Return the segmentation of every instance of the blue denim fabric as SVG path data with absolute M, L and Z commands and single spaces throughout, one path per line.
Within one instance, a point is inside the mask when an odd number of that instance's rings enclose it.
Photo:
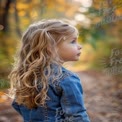
M 23 117 L 24 122 L 90 122 L 88 115 L 86 111 L 86 108 L 84 104 L 83 93 L 83 91 L 79 77 L 77 75 L 62 67 L 62 76 L 57 80 L 53 83 L 52 83 L 50 78 L 49 82 L 49 86 L 48 95 L 50 98 L 50 100 L 47 100 L 46 105 L 46 107 L 38 107 L 33 109 L 29 109 L 26 107 L 22 105 L 18 105 L 15 101 L 15 99 L 12 104 L 12 105 L 17 112 Z

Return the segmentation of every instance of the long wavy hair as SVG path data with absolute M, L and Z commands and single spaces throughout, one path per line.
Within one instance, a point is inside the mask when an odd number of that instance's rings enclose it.
M 61 61 L 58 55 L 57 50 L 57 45 L 61 43 L 59 42 L 65 41 L 65 39 L 70 37 L 73 33 L 77 31 L 75 27 L 71 26 L 71 25 L 59 20 L 44 20 L 31 24 L 23 35 L 21 41 L 22 43 L 20 48 L 15 58 L 16 58 L 13 68 L 10 74 L 9 75 L 11 87 L 10 88 L 10 95 L 14 95 L 15 99 L 18 104 L 21 104 L 26 106 L 29 108 L 34 108 L 38 106 L 45 106 L 45 102 L 49 99 L 47 93 L 49 86 L 48 81 L 51 75 L 53 75 L 51 64 L 55 64 L 58 66 L 59 72 L 58 70 L 58 75 L 53 77 L 53 81 L 61 75 Z

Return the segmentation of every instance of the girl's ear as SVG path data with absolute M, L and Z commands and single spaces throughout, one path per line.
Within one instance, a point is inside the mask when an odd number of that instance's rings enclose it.
M 66 37 L 63 37 L 64 42 L 66 39 Z

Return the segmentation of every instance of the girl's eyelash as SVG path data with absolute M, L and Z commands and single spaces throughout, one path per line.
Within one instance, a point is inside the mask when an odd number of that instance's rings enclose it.
M 77 40 L 72 40 L 71 43 L 75 43 L 76 41 Z

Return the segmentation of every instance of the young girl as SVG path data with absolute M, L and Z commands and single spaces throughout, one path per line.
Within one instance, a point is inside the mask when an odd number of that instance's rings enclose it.
M 23 118 L 24 122 L 90 122 L 84 103 L 83 96 L 83 90 L 80 81 L 79 77 L 75 74 L 66 69 L 62 66 L 64 62 L 71 61 L 76 61 L 79 59 L 80 53 L 82 47 L 77 43 L 78 32 L 76 28 L 68 24 L 58 20 L 47 20 L 41 21 L 30 25 L 26 32 L 23 34 L 22 41 L 22 45 L 18 55 L 17 61 L 10 75 L 11 85 L 10 93 L 14 94 L 14 100 L 12 103 L 12 105 L 16 111 L 20 113 Z

